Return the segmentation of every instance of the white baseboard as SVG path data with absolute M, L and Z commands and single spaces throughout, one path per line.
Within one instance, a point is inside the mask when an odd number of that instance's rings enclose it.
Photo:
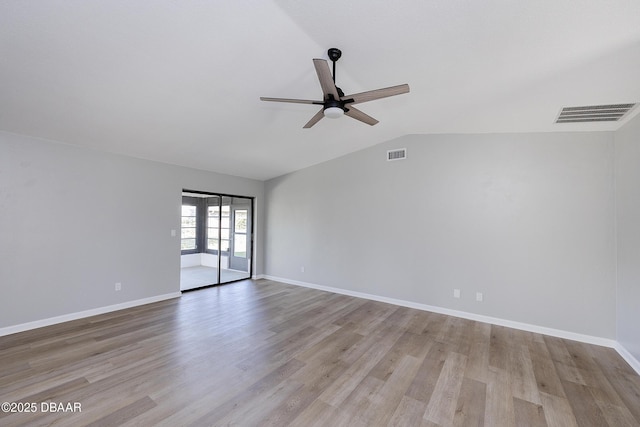
M 535 325 L 471 313 L 434 306 L 403 300 L 379 296 L 371 294 L 330 287 L 273 276 L 265 275 L 266 279 L 299 286 L 321 290 L 351 296 L 422 310 L 492 324 L 566 339 L 613 348 L 617 350 L 618 343 L 614 340 Z
M 640 362 L 620 344 L 614 340 L 518 322 L 450 309 L 365 293 L 326 286 L 262 274 L 251 277 L 255 280 L 265 279 L 345 295 L 428 311 L 516 329 L 608 347 L 615 349 L 626 362 L 640 375 Z M 180 297 L 182 292 L 175 292 L 156 296 L 69 314 L 7 327 L 0 328 L 0 336 L 3 336 L 69 321 L 143 305 Z
M 174 298 L 180 297 L 182 295 L 179 291 L 173 293 L 165 294 L 156 296 L 122 303 L 69 314 L 54 317 L 12 326 L 0 328 L 0 336 L 3 336 L 47 326 L 97 315 L 120 310 Z
M 616 342 L 615 349 L 636 372 L 640 375 L 640 361 L 638 360 L 623 346 L 620 343 Z

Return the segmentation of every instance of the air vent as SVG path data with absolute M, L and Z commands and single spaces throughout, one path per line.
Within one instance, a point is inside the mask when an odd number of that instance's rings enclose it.
M 577 107 L 564 107 L 557 118 L 555 123 L 575 123 L 592 122 L 617 121 L 627 114 L 637 104 L 613 104 L 611 105 L 583 106 Z
M 387 151 L 387 161 L 391 161 L 400 160 L 406 159 L 407 152 L 406 148 L 401 148 L 403 149 L 399 149 L 391 150 Z

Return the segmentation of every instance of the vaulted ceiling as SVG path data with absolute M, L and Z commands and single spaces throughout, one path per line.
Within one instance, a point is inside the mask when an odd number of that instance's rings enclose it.
M 318 1 L 282 0 L 1 0 L 0 5 L 0 130 L 143 158 L 264 180 L 408 134 L 577 131 L 611 131 L 626 122 L 553 124 L 562 107 L 640 102 L 640 1 L 624 0 L 430 0 L 326 0 Z M 337 83 L 347 94 L 405 83 L 411 86 L 411 93 L 358 105 L 361 110 L 381 121 L 372 127 L 348 118 L 324 119 L 310 129 L 301 128 L 318 110 L 317 106 L 260 102 L 259 96 L 320 99 L 321 92 L 311 58 L 326 58 L 328 47 L 339 47 L 344 54 L 337 64 Z

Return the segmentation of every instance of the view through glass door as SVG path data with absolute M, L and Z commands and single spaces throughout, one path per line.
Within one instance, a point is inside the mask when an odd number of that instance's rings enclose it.
M 249 232 L 251 223 L 249 213 L 249 207 L 240 207 L 236 205 L 231 210 L 231 221 L 230 258 L 230 263 L 229 268 L 238 271 L 247 271 L 250 260 L 249 256 L 250 252 L 250 236 Z
M 251 278 L 252 227 L 253 198 L 188 191 L 184 191 L 182 201 L 182 227 L 181 232 L 182 242 L 181 265 L 181 290 L 193 289 Z

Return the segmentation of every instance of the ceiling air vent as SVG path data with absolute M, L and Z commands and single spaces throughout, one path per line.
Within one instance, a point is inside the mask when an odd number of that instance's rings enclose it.
M 407 152 L 406 148 L 401 148 L 403 149 L 399 149 L 391 150 L 387 151 L 387 161 L 401 160 L 406 159 Z
M 575 123 L 592 122 L 613 121 L 617 121 L 630 111 L 636 104 L 631 103 L 629 104 L 616 104 L 591 106 L 569 107 L 564 107 L 554 123 Z

